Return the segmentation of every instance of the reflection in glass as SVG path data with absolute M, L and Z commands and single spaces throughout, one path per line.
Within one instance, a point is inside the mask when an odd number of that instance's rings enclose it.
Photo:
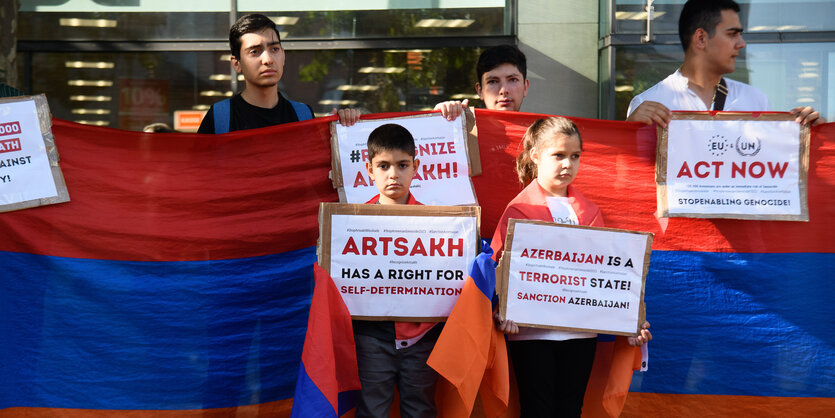
M 20 11 L 18 21 L 18 39 L 25 41 L 39 40 L 72 41 L 92 40 L 111 41 L 167 40 L 172 41 L 205 40 L 222 41 L 228 39 L 229 20 L 227 12 L 213 12 L 167 13 L 157 12 L 139 13 L 135 12 L 127 13 L 105 12 L 88 13 L 76 12 L 30 12 Z
M 761 0 L 738 0 L 741 9 L 740 18 L 746 32 L 774 32 L 835 30 L 835 0 L 809 0 L 787 1 Z M 644 33 L 646 29 L 646 0 L 615 0 L 616 3 L 614 33 Z M 678 18 L 685 0 L 664 0 L 654 2 L 655 12 L 653 22 L 653 32 L 660 34 L 678 34 Z
M 32 53 L 31 85 L 33 94 L 46 93 L 52 114 L 58 118 L 121 129 L 138 130 L 151 123 L 162 122 L 173 126 L 173 112 L 181 110 L 207 110 L 210 105 L 233 94 L 228 52 L 172 52 L 64 53 L 38 52 Z M 420 110 L 431 109 L 439 102 L 456 98 L 469 98 L 474 106 L 475 64 L 480 51 L 473 48 L 444 48 L 436 49 L 341 50 L 288 51 L 284 74 L 278 87 L 286 97 L 309 104 L 317 115 L 327 114 L 335 107 L 356 107 L 367 113 Z M 238 88 L 243 89 L 245 84 L 239 77 Z
M 835 116 L 835 109 L 831 104 L 833 87 L 835 83 L 829 58 L 835 53 L 835 43 L 785 43 L 783 44 L 750 44 L 746 47 L 748 67 L 750 68 L 750 83 L 764 91 L 769 97 L 773 110 L 787 110 L 800 106 L 812 106 L 831 122 Z
M 426 37 L 457 36 L 461 37 L 507 35 L 511 32 L 505 25 L 505 7 L 476 7 L 463 9 L 439 9 L 358 10 L 293 12 L 259 11 L 274 20 L 278 26 L 281 38 L 286 40 Z M 86 40 L 121 41 L 156 40 L 172 41 L 205 40 L 221 41 L 228 39 L 229 21 L 229 12 L 94 12 L 36 12 L 20 11 L 19 16 L 19 40 L 41 40 L 79 41 Z M 251 12 L 238 12 L 239 16 Z

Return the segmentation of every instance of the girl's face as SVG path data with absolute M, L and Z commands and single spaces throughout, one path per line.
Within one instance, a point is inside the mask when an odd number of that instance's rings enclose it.
M 579 138 L 574 135 L 557 134 L 551 138 L 544 140 L 530 151 L 531 158 L 537 167 L 537 180 L 542 188 L 555 196 L 567 196 L 567 187 L 574 179 L 578 171 L 580 163 L 581 146 Z

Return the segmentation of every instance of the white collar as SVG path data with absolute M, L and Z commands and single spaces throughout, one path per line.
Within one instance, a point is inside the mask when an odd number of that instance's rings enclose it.
M 689 91 L 694 94 L 694 92 L 690 91 L 689 86 L 689 79 L 682 74 L 679 67 L 672 76 L 675 87 L 679 88 L 680 90 L 684 90 Z

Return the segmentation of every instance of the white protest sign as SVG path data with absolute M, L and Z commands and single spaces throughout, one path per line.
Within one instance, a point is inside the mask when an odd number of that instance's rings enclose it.
M 808 166 L 808 129 L 805 129 L 805 142 L 802 138 L 801 126 L 789 115 L 762 115 L 758 118 L 724 120 L 715 118 L 705 119 L 693 119 L 675 113 L 664 138 L 659 143 L 658 163 L 662 166 L 657 167 L 659 214 L 663 216 L 718 217 L 748 219 L 809 220 L 806 202 L 806 182 Z
M 320 213 L 320 265 L 329 271 L 352 317 L 370 319 L 394 319 L 410 321 L 441 320 L 448 316 L 459 295 L 467 277 L 469 265 L 476 255 L 478 237 L 479 209 L 475 207 L 449 207 L 382 205 L 323 204 Z
M 501 309 L 503 317 L 524 326 L 625 335 L 635 335 L 644 319 L 643 296 L 652 238 L 651 234 L 638 232 L 510 219 L 507 237 L 508 247 L 503 253 L 501 262 L 502 286 Z
M 378 190 L 366 171 L 366 164 L 368 160 L 367 141 L 369 135 L 375 128 L 388 123 L 395 123 L 407 128 L 415 140 L 415 157 L 420 161 L 420 165 L 412 181 L 410 190 L 419 202 L 430 205 L 473 205 L 477 203 L 472 182 L 471 183 L 464 117 L 460 117 L 453 121 L 448 121 L 439 114 L 428 114 L 401 118 L 366 120 L 361 120 L 350 128 L 334 122 L 332 126 L 332 143 L 334 183 L 339 190 L 340 201 L 350 203 L 364 203 L 377 194 Z
M 0 100 L 0 212 L 68 201 L 69 197 L 57 162 L 58 158 L 50 128 L 51 120 L 45 96 L 35 96 Z

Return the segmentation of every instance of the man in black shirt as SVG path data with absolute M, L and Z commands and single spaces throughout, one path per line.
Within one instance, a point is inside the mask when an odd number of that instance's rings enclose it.
M 314 116 L 309 105 L 291 101 L 283 97 L 278 90 L 278 83 L 283 75 L 285 52 L 280 42 L 279 33 L 274 23 L 266 16 L 259 14 L 251 14 L 241 17 L 230 29 L 230 47 L 232 54 L 231 62 L 237 73 L 243 75 L 246 85 L 245 90 L 229 99 L 214 104 L 202 121 L 197 133 L 222 133 L 239 130 L 259 128 L 310 119 Z M 347 126 L 353 125 L 359 120 L 360 112 L 356 109 L 343 109 L 338 111 L 340 123 Z

